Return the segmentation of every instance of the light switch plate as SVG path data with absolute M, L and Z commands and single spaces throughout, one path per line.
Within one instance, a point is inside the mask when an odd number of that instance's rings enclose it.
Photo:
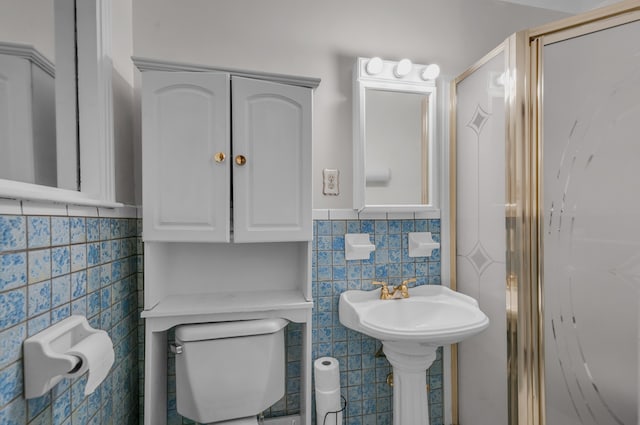
M 339 170 L 335 169 L 323 169 L 323 195 L 339 195 Z

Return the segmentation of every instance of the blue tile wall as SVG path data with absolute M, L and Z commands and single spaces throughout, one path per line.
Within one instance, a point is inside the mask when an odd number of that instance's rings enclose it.
M 418 281 L 410 286 L 441 283 L 439 250 L 435 250 L 430 258 L 413 258 L 408 255 L 408 232 L 430 231 L 436 241 L 440 241 L 440 220 L 411 219 L 403 220 L 314 220 L 313 258 L 312 263 L 314 308 L 312 329 L 313 341 L 313 360 L 325 356 L 336 357 L 340 363 L 341 377 L 341 391 L 348 403 L 344 417 L 344 425 L 391 425 L 393 413 L 392 390 L 386 383 L 387 376 L 392 370 L 386 358 L 374 356 L 381 346 L 377 340 L 347 329 L 340 324 L 338 316 L 338 301 L 341 293 L 349 289 L 374 289 L 371 280 L 381 280 L 394 284 L 415 277 Z M 266 418 L 300 413 L 300 370 L 302 327 L 298 324 L 289 324 L 286 333 L 287 355 L 287 375 L 285 396 L 263 414 Z M 438 358 L 427 372 L 427 381 L 429 385 L 430 417 L 432 425 L 443 425 L 443 383 L 442 350 L 438 349 Z M 368 233 L 377 247 L 368 260 L 346 261 L 344 255 L 344 233 Z M 176 413 L 175 394 L 175 360 L 169 352 L 168 373 L 168 425 L 196 424 Z M 315 423 L 315 404 L 312 408 L 312 423 Z
M 38 425 L 42 424 L 65 425 L 138 424 L 138 359 L 137 278 L 141 257 L 138 253 L 139 227 L 138 219 L 50 216 L 0 215 L 0 425 Z M 83 397 L 87 374 L 75 379 L 64 379 L 44 396 L 36 399 L 24 400 L 22 341 L 29 337 L 72 314 L 85 315 L 93 327 L 107 330 L 114 343 L 116 359 L 109 375 L 93 394 Z

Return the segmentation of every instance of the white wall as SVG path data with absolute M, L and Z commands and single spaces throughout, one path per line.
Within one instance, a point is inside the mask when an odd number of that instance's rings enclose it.
M 380 56 L 386 59 L 408 58 L 417 63 L 439 62 L 445 75 L 457 75 L 513 32 L 566 16 L 559 13 L 489 0 L 332 0 L 312 1 L 296 0 L 187 0 L 136 0 L 133 4 L 133 36 L 135 56 L 280 73 L 319 77 L 323 80 L 315 94 L 314 109 L 314 208 L 352 208 L 352 185 L 351 68 L 357 56 Z M 321 178 L 323 167 L 340 169 L 340 196 L 322 196 Z

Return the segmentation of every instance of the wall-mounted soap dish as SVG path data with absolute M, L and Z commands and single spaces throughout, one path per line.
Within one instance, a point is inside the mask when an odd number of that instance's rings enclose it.
M 375 250 L 375 245 L 370 242 L 369 234 L 365 233 L 359 234 L 345 234 L 345 256 L 346 260 L 368 259 L 370 257 L 370 253 Z
M 409 248 L 409 257 L 429 257 L 432 255 L 432 251 L 440 248 L 440 243 L 433 240 L 431 232 L 411 232 L 408 234 Z

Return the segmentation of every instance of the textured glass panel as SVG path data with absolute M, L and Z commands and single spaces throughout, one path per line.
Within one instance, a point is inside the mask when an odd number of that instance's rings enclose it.
M 458 290 L 477 299 L 482 310 L 490 318 L 490 327 L 481 334 L 459 344 L 458 358 L 459 364 L 459 422 L 463 424 L 507 424 L 507 418 L 506 298 L 505 231 L 505 90 L 503 85 L 505 66 L 505 53 L 500 53 L 458 84 L 457 89 L 456 133 L 457 227 L 457 267 L 456 274 Z
M 640 283 L 640 87 L 640 23 L 636 22 L 550 45 L 544 48 L 543 165 L 543 221 L 543 280 L 546 414 L 548 424 L 600 424 L 638 424 L 638 306 Z

